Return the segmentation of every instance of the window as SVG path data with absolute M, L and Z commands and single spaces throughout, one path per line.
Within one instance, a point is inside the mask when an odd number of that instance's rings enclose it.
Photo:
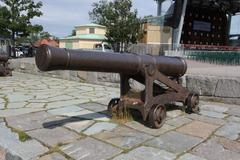
M 95 34 L 95 28 L 89 28 L 89 34 Z

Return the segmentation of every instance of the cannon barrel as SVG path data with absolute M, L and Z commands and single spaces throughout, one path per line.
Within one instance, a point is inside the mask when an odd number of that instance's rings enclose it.
M 8 56 L 4 54 L 0 54 L 0 62 L 6 62 L 10 59 L 9 58 Z
M 158 69 L 162 73 L 167 76 L 177 77 L 181 77 L 185 74 L 187 69 L 187 65 L 184 59 L 177 57 L 155 56 L 147 55 L 143 55 L 123 53 L 124 54 L 116 53 L 112 53 L 92 51 L 78 50 L 63 49 L 49 46 L 45 45 L 41 45 L 38 50 L 35 58 L 37 67 L 42 71 L 61 70 L 79 70 L 86 71 L 107 72 L 127 74 L 132 75 L 139 74 L 142 70 L 144 65 L 152 65 Z

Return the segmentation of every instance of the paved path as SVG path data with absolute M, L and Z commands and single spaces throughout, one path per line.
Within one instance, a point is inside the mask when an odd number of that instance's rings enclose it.
M 240 160 L 240 106 L 235 106 L 224 104 L 201 102 L 201 115 L 194 114 L 190 115 L 186 114 L 180 110 L 167 111 L 168 116 L 166 124 L 160 129 L 155 130 L 146 127 L 142 124 L 135 121 L 131 121 L 124 124 L 120 124 L 113 121 L 106 116 L 106 105 L 110 99 L 119 95 L 119 89 L 67 81 L 63 80 L 18 73 L 14 73 L 12 77 L 0 78 L 0 160 L 9 159 L 19 160 L 19 156 L 23 160 L 64 160 L 68 159 L 85 160 L 231 160 Z M 23 138 L 28 140 L 22 142 Z

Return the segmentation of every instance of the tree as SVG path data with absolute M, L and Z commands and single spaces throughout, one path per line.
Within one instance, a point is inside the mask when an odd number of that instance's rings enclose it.
M 10 37 L 10 31 L 6 28 L 8 28 L 9 22 L 10 12 L 6 9 L 8 8 L 4 7 L 0 6 L 0 36 L 5 37 L 5 38 Z
M 143 34 L 141 24 L 142 24 L 142 20 L 141 19 L 137 17 L 137 10 L 132 11 L 132 0 L 113 0 L 115 1 L 100 0 L 99 2 L 95 3 L 93 3 L 93 9 L 90 13 L 89 11 L 90 19 L 91 19 L 93 23 L 95 23 L 106 26 L 107 27 L 106 38 L 107 36 L 106 42 L 107 42 L 113 46 L 117 46 L 118 47 L 114 47 L 116 52 L 117 51 L 123 52 L 122 51 L 131 43 L 137 43 L 138 39 L 142 38 Z
M 42 30 L 42 26 L 38 25 L 32 25 L 30 21 L 32 19 L 35 17 L 40 17 L 43 13 L 39 10 L 42 6 L 42 2 L 36 2 L 32 0 L 0 0 L 2 2 L 3 2 L 5 7 L 1 7 L 0 11 L 0 17 L 2 21 L 0 21 L 6 24 L 2 26 L 2 30 L 4 31 L 5 35 L 8 35 L 12 40 L 14 45 L 16 38 L 17 37 L 26 37 L 30 35 L 30 33 L 36 33 Z M 6 15 L 8 16 L 1 16 L 1 13 Z M 7 22 L 7 26 L 6 23 L 6 21 Z

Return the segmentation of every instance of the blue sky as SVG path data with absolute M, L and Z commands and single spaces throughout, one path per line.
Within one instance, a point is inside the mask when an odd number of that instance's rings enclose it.
M 92 8 L 91 6 L 93 2 L 97 2 L 100 0 L 41 0 L 43 2 L 43 6 L 41 9 L 44 14 L 44 15 L 39 18 L 35 18 L 31 21 L 34 23 L 43 25 L 45 31 L 48 31 L 49 33 L 58 37 L 62 37 L 66 36 L 70 34 L 74 28 L 74 26 L 87 23 L 90 23 L 88 12 L 93 9 Z M 133 0 L 133 8 L 137 9 L 139 13 L 139 16 L 144 17 L 142 16 L 149 15 L 156 15 L 157 11 L 157 5 L 155 1 L 153 0 Z M 240 16 L 238 16 L 233 18 L 233 23 L 231 31 L 231 33 L 240 33 Z M 35 1 L 39 1 L 40 0 L 35 0 Z
M 93 9 L 92 8 L 91 6 L 93 2 L 97 2 L 100 0 L 41 0 L 43 3 L 42 12 L 45 14 L 39 18 L 36 18 L 31 22 L 43 25 L 45 30 L 54 35 L 59 37 L 63 37 L 68 35 L 71 34 L 71 33 L 74 28 L 74 26 L 86 23 L 90 23 L 88 12 Z M 152 0 L 146 2 L 146 0 L 133 0 L 133 8 L 135 8 L 139 11 L 139 16 L 152 15 L 156 15 L 157 11 L 157 7 L 156 3 Z

